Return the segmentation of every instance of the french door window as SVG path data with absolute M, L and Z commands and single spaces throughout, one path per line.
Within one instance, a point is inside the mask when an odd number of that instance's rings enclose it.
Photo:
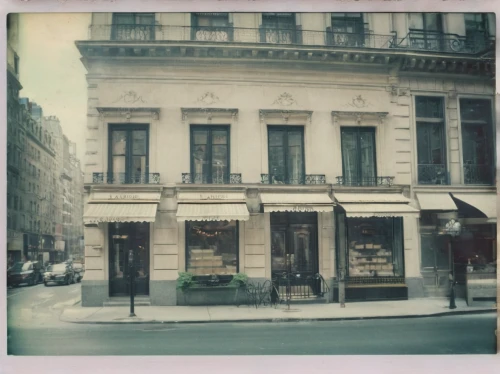
M 268 151 L 269 157 L 269 183 L 274 184 L 304 184 L 305 167 L 304 158 L 304 148 L 303 127 L 268 126 L 268 141 L 269 147 Z
M 417 138 L 418 176 L 418 180 L 419 184 L 448 184 L 446 160 L 445 128 L 443 103 L 443 99 L 438 97 L 416 97 Z
M 125 126 L 119 125 L 110 125 L 109 134 L 109 148 L 108 183 L 148 183 L 148 177 L 149 131 L 147 125 L 129 125 Z
M 480 99 L 460 99 L 460 110 L 461 118 L 462 138 L 464 177 L 464 184 L 493 184 L 494 180 L 494 168 L 493 133 L 491 115 L 491 101 Z
M 201 184 L 224 184 L 229 183 L 229 126 L 191 126 L 191 172 L 194 183 Z
M 443 43 L 443 34 L 442 17 L 440 13 L 419 13 L 417 14 L 409 14 L 415 21 L 416 19 L 415 29 L 411 30 L 410 43 L 412 47 L 420 49 L 433 50 L 441 50 Z
M 112 40 L 155 40 L 155 13 L 113 13 L 113 21 L 111 37 Z
M 343 127 L 341 131 L 342 161 L 343 169 L 343 184 L 353 186 L 372 186 L 377 184 L 376 172 L 375 128 L 349 127 Z
M 330 43 L 331 45 L 350 46 L 355 46 L 359 47 L 364 45 L 364 25 L 362 13 L 332 13 L 331 20 L 331 28 Z
M 211 41 L 232 41 L 232 28 L 229 22 L 229 17 L 228 13 L 193 13 L 192 16 L 193 35 L 192 40 Z
M 487 15 L 480 13 L 464 13 L 465 26 L 466 46 L 468 50 L 475 51 L 479 50 L 485 47 L 487 42 L 488 36 L 488 28 Z
M 262 13 L 261 42 L 269 43 L 288 44 L 296 43 L 296 30 L 295 13 Z

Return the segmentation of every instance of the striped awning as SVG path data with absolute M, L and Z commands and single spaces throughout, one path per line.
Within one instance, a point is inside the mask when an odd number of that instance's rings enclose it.
M 264 212 L 332 212 L 333 210 L 334 203 L 327 193 L 261 193 L 260 195 L 261 201 L 264 207 Z
M 83 217 L 84 224 L 94 224 L 104 222 L 154 222 L 156 216 L 157 204 L 88 204 Z
M 178 221 L 226 221 L 237 220 L 244 221 L 249 220 L 249 212 L 245 203 L 218 203 L 212 204 L 208 203 L 192 204 L 194 203 L 185 204 L 179 203 L 176 216 Z
M 419 210 L 412 207 L 406 204 L 354 204 L 344 203 L 340 205 L 344 208 L 347 217 L 399 217 L 404 216 L 410 214 L 418 214 Z

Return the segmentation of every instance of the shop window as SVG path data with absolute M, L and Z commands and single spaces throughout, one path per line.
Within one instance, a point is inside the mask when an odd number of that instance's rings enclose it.
M 404 277 L 403 244 L 403 225 L 402 218 L 396 218 L 347 218 L 347 257 L 349 264 L 347 269 L 349 277 Z
M 266 43 L 289 44 L 301 42 L 301 37 L 300 30 L 297 29 L 295 17 L 295 13 L 262 13 L 261 38 L 261 42 Z
M 463 161 L 464 184 L 477 184 L 490 185 L 494 183 L 494 160 L 493 141 L 494 137 L 493 132 L 491 116 L 491 101 L 479 99 L 460 99 L 460 108 L 462 135 Z
M 229 274 L 236 274 L 238 271 L 238 226 L 237 221 L 187 221 L 186 226 L 186 271 L 198 275 L 206 275 L 215 274 L 220 275 Z
M 448 176 L 446 160 L 445 123 L 444 114 L 443 99 L 438 97 L 415 97 L 416 107 L 417 139 L 418 175 L 418 180 L 419 184 L 448 184 Z
M 304 132 L 303 127 L 269 126 L 268 129 L 268 142 L 269 180 L 271 184 L 304 184 L 305 167 L 304 156 Z
M 113 23 L 111 33 L 111 39 L 114 40 L 133 40 L 131 41 L 142 40 L 147 41 L 155 39 L 155 13 L 113 13 Z
M 232 25 L 229 21 L 229 13 L 192 13 L 192 40 L 211 41 L 232 41 L 233 32 Z
M 329 38 L 329 45 L 344 46 L 359 47 L 364 45 L 364 29 L 365 25 L 363 21 L 363 13 L 332 13 L 331 18 L 331 27 L 327 28 L 327 35 Z
M 191 166 L 192 180 L 198 184 L 224 184 L 229 183 L 229 126 L 191 126 Z
M 375 128 L 353 127 L 342 127 L 341 132 L 342 160 L 343 174 L 343 184 L 351 186 L 373 186 L 377 184 L 376 171 Z
M 148 183 L 148 173 L 149 167 L 148 163 L 149 147 L 149 130 L 147 125 L 124 126 L 110 125 L 109 136 L 109 146 L 108 183 L 124 183 L 135 184 Z

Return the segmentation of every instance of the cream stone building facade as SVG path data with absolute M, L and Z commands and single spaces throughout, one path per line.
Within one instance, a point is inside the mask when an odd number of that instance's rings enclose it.
M 76 42 L 88 74 L 88 118 L 86 142 L 84 231 L 86 272 L 82 284 L 82 306 L 95 306 L 127 293 L 128 251 L 133 249 L 137 294 L 146 295 L 153 305 L 175 305 L 183 303 L 175 287 L 179 272 L 189 271 L 201 280 L 224 283 L 237 273 L 246 273 L 254 284 L 273 280 L 278 292 L 284 290 L 279 280 L 293 276 L 296 297 L 323 296 L 330 302 L 339 300 L 339 279 L 345 282 L 345 300 L 374 299 L 404 299 L 448 291 L 446 278 L 455 261 L 449 251 L 447 264 L 428 265 L 429 258 L 440 252 L 422 239 L 421 229 L 432 225 L 432 244 L 446 238 L 446 250 L 451 251 L 445 225 L 453 217 L 465 227 L 496 223 L 494 184 L 494 60 L 491 43 L 495 28 L 493 15 L 436 14 L 244 13 L 97 13 L 92 16 L 89 40 Z M 471 146 L 463 136 L 474 133 L 478 139 Z M 470 125 L 478 124 L 480 130 L 464 130 Z M 486 156 L 480 157 L 477 144 L 481 144 Z

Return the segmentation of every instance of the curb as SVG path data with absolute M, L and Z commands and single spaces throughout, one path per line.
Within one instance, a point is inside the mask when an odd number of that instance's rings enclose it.
M 461 311 L 440 312 L 431 314 L 417 315 L 405 315 L 383 316 L 349 317 L 334 317 L 312 318 L 273 318 L 251 319 L 227 320 L 213 320 L 171 321 L 151 320 L 107 321 L 86 321 L 84 320 L 78 321 L 60 320 L 63 322 L 79 324 L 97 324 L 101 325 L 106 324 L 114 325 L 129 324 L 192 324 L 215 323 L 255 323 L 302 322 L 331 321 L 342 321 L 386 319 L 407 319 L 416 318 L 437 317 L 455 315 L 478 314 L 494 313 L 497 309 L 487 309 L 483 310 Z

